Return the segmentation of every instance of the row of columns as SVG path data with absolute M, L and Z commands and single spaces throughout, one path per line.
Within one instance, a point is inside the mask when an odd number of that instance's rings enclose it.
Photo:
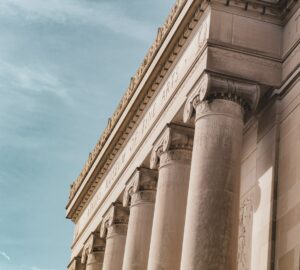
M 92 234 L 83 251 L 81 265 L 85 264 L 85 270 L 232 270 L 236 269 L 239 200 L 240 183 L 239 178 L 244 113 L 256 107 L 259 96 L 259 89 L 255 84 L 219 77 L 206 73 L 201 78 L 189 96 L 184 111 L 184 122 L 193 120 L 196 128 L 172 124 L 168 124 L 154 144 L 149 168 L 138 168 L 126 185 L 122 204 L 118 202 L 113 204 L 104 216 L 99 234 Z

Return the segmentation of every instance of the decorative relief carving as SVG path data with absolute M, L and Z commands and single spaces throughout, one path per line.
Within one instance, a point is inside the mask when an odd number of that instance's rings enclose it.
M 165 152 L 160 157 L 160 167 L 162 167 L 168 164 L 173 161 L 178 160 L 183 160 L 188 161 L 190 162 L 192 157 L 192 153 L 191 149 L 173 149 Z
M 172 150 L 188 150 L 191 152 L 193 144 L 193 136 L 194 132 L 192 128 L 182 126 L 173 124 L 169 124 L 164 130 L 158 140 L 155 144 L 152 151 L 151 155 L 150 166 L 152 169 L 157 167 L 160 160 L 161 155 L 166 152 Z M 167 156 L 170 158 L 175 155 L 173 153 Z M 182 158 L 186 158 L 186 155 L 183 155 Z
M 87 240 L 85 244 L 82 252 L 81 263 L 86 263 L 88 255 L 93 253 L 96 252 L 104 252 L 105 248 L 105 240 L 100 238 L 99 232 L 93 232 Z
M 250 268 L 249 254 L 249 249 L 250 243 L 246 243 L 251 240 L 250 239 L 251 230 L 251 226 L 253 218 L 253 197 L 250 195 L 245 198 L 241 203 L 240 208 L 239 230 L 238 249 L 238 269 L 241 270 L 249 270 Z
M 123 206 L 125 207 L 132 206 L 137 204 L 137 200 L 138 202 L 142 202 L 144 198 L 144 200 L 150 201 L 150 200 L 154 201 L 157 182 L 157 172 L 158 171 L 145 168 L 138 168 L 134 173 L 132 177 L 127 184 L 124 192 L 123 201 Z M 153 193 L 154 196 L 149 195 L 149 191 Z
M 124 230 L 127 230 L 127 226 L 129 218 L 129 210 L 127 207 L 123 207 L 122 204 L 117 202 L 118 203 L 113 203 L 104 216 L 102 221 L 101 223 L 100 232 L 100 236 L 101 238 L 110 237 L 109 234 L 118 232 L 119 231 L 122 235 L 124 232 Z
M 257 84 L 235 80 L 234 79 L 215 75 L 205 72 L 201 77 L 198 84 L 194 88 L 188 97 L 185 105 L 183 118 L 184 122 L 188 122 L 192 117 L 195 113 L 195 109 L 199 104 L 203 103 L 203 111 L 207 106 L 202 102 L 204 101 L 209 102 L 214 99 L 224 99 L 233 101 L 240 104 L 247 112 L 249 110 L 254 111 L 258 104 L 260 96 L 260 89 Z
M 196 103 L 198 103 L 202 102 L 205 98 L 207 94 L 209 88 L 209 84 L 210 80 L 209 79 L 209 75 L 205 72 L 201 77 L 199 81 L 189 96 L 185 105 L 184 111 L 184 115 L 183 119 L 185 123 L 189 121 L 193 114 Z
M 140 191 L 136 193 L 133 193 L 131 197 L 130 206 L 132 207 L 143 204 L 147 204 L 151 203 L 151 204 L 155 203 L 156 193 L 156 191 L 154 190 L 143 190 L 145 191 Z

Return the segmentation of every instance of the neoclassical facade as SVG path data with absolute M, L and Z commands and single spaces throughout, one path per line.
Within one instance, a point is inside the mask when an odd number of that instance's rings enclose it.
M 78 178 L 72 185 L 67 207 L 67 217 L 74 222 L 75 227 L 69 270 L 296 270 L 300 269 L 300 69 L 300 5 L 297 0 L 248 0 L 177 0 L 164 25 L 159 28 L 157 37 L 130 84 Z

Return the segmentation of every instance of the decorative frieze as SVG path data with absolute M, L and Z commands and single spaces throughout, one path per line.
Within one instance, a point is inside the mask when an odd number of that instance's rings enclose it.
M 150 168 L 157 168 L 159 162 L 160 167 L 164 166 L 170 161 L 175 159 L 176 160 L 180 159 L 181 160 L 185 159 L 187 160 L 191 160 L 191 152 L 193 145 L 193 136 L 194 132 L 192 128 L 187 127 L 173 124 L 168 124 L 155 144 L 152 151 L 150 163 Z M 163 152 L 167 155 L 162 156 Z
M 144 203 L 149 202 L 153 203 L 155 200 L 155 196 L 157 181 L 157 171 L 146 168 L 138 168 L 134 173 L 132 177 L 127 184 L 124 192 L 123 201 L 123 207 L 133 206 L 140 203 Z

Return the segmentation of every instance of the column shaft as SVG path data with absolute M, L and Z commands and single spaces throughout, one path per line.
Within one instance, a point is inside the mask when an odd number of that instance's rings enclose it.
M 104 253 L 105 247 L 105 243 L 104 239 L 100 238 L 100 235 L 98 231 L 91 233 L 84 246 L 82 254 L 81 263 L 85 266 L 85 270 L 101 270 L 102 268 Z
M 124 252 L 125 248 L 126 236 L 127 225 L 113 225 L 108 228 L 108 235 L 106 239 L 106 246 L 103 266 L 103 270 L 121 270 L 122 268 Z
M 143 202 L 137 204 L 133 204 L 130 209 L 130 214 L 126 244 L 124 259 L 123 270 L 147 270 L 147 265 L 150 245 L 152 224 L 153 219 L 154 207 L 154 200 Z M 153 198 L 156 192 L 152 191 L 141 191 L 133 195 L 140 198 L 145 196 Z
M 188 187 L 189 181 L 193 130 L 171 125 L 162 138 L 162 147 L 155 150 L 159 158 L 159 173 L 155 207 L 148 265 L 148 270 L 175 270 L 179 269 L 180 265 L 184 225 Z
M 86 266 L 86 270 L 102 270 L 103 268 L 103 266 L 104 252 L 92 252 L 92 253 L 88 255 Z
M 101 238 L 106 236 L 106 245 L 105 249 L 103 266 L 103 270 L 121 270 L 123 262 L 127 231 L 128 217 L 129 212 L 127 208 L 122 206 L 122 204 L 118 202 L 113 203 L 104 216 L 101 226 L 100 234 Z
M 202 102 L 196 106 L 195 132 L 191 171 L 183 247 L 181 266 L 181 270 L 236 270 L 236 265 L 238 226 L 239 196 L 240 180 L 239 181 L 241 147 L 242 143 L 243 117 L 243 109 L 241 105 L 232 101 L 217 99 L 209 103 L 206 101 Z

